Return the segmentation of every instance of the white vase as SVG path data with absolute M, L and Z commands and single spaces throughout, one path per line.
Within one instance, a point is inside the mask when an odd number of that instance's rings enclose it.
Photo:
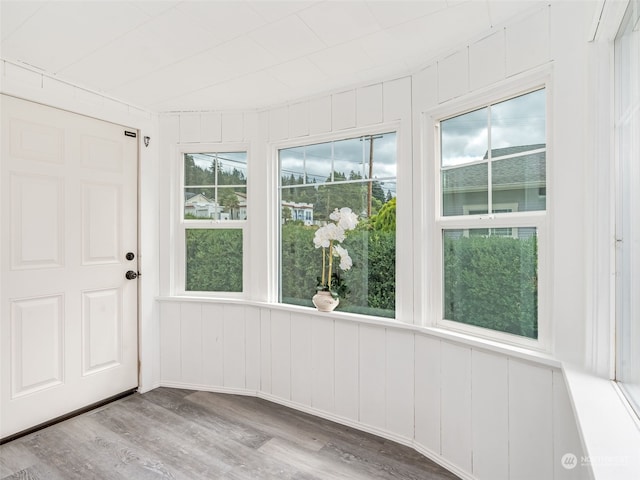
M 318 311 L 325 312 L 331 312 L 336 308 L 339 303 L 339 298 L 334 298 L 329 291 L 318 291 L 312 298 L 312 302 L 316 307 Z

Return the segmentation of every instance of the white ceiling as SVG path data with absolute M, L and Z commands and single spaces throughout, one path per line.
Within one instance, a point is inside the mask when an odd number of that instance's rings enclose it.
M 179 110 L 225 110 L 258 108 L 355 84 L 389 78 L 413 71 L 438 55 L 502 24 L 509 18 L 544 2 L 537 0 L 425 0 L 317 1 L 291 0 L 109 1 L 0 1 L 1 37 L 0 56 L 7 61 L 25 64 L 60 79 L 156 112 Z

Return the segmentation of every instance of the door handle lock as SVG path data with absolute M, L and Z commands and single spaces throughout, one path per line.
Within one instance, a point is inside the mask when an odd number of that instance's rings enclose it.
M 126 272 L 125 276 L 128 280 L 132 280 L 137 278 L 140 274 L 134 271 L 130 270 Z

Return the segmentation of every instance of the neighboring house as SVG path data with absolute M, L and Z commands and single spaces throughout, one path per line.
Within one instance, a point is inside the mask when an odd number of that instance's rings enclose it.
M 443 212 L 444 216 L 455 215 L 463 215 L 486 214 L 488 197 L 487 189 L 490 180 L 492 186 L 492 213 L 506 213 L 510 212 L 544 210 L 546 202 L 546 148 L 542 144 L 492 149 L 491 180 L 489 179 L 487 163 L 481 162 L 460 166 L 446 170 L 442 180 L 443 196 Z M 513 236 L 525 236 L 534 232 L 524 228 L 515 229 L 496 229 L 490 233 Z M 483 161 L 488 160 L 488 151 L 484 156 Z
M 305 225 L 309 226 L 313 225 L 313 204 L 305 203 L 299 203 L 286 201 L 282 201 L 282 209 L 288 208 L 291 213 L 291 220 L 298 221 L 302 221 Z
M 185 192 L 184 213 L 187 217 L 188 215 L 199 218 L 221 219 L 222 209 L 214 200 L 211 200 L 202 194 L 194 194 L 190 192 Z

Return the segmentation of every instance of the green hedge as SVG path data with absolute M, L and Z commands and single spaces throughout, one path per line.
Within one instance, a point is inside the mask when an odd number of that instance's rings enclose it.
M 243 280 L 243 253 L 242 229 L 187 229 L 186 234 L 186 291 L 233 292 L 241 292 Z
M 345 287 L 340 293 L 340 301 L 339 310 L 389 317 L 395 317 L 395 232 L 368 231 L 364 225 L 348 233 L 348 237 L 342 244 L 348 251 L 353 261 L 353 267 L 348 271 L 338 271 L 339 283 Z M 287 303 L 312 306 L 311 298 L 315 292 L 321 270 L 321 250 L 313 247 L 313 237 L 317 227 L 306 227 L 289 221 L 282 228 L 282 301 Z
M 537 252 L 536 237 L 520 238 L 497 236 L 444 237 L 444 314 L 446 319 L 537 339 Z

